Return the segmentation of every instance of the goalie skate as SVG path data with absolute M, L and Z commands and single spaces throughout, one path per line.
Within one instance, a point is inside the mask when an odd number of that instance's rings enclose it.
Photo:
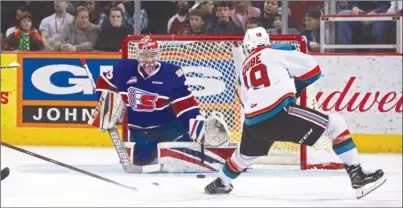
M 346 168 L 351 180 L 353 189 L 355 190 L 357 200 L 358 199 L 360 199 L 365 196 L 372 192 L 382 185 L 386 182 L 386 177 L 385 179 L 384 172 L 380 169 L 379 169 L 371 173 L 367 173 L 363 171 L 361 166 L 359 165 L 354 165 L 346 167 Z

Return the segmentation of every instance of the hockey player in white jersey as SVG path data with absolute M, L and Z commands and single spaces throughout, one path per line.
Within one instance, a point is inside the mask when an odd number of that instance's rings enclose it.
M 336 114 L 327 115 L 309 108 L 297 105 L 296 101 L 302 90 L 320 78 L 321 70 L 317 62 L 312 56 L 296 51 L 276 50 L 271 48 L 268 34 L 262 27 L 247 30 L 243 42 L 246 56 L 238 72 L 241 88 L 241 98 L 244 105 L 244 120 L 242 136 L 240 145 L 226 162 L 219 174 L 218 178 L 205 187 L 205 192 L 209 194 L 224 194 L 232 191 L 233 186 L 230 182 L 252 165 L 256 157 L 266 155 L 275 141 L 287 141 L 310 146 L 314 145 L 323 134 L 333 140 L 333 150 L 343 163 L 351 181 L 352 188 L 356 190 L 356 197 L 361 198 L 383 184 L 386 180 L 382 169 L 371 172 L 364 171 L 360 165 L 359 154 L 353 141 L 346 123 L 342 117 Z M 234 57 L 238 52 L 233 51 Z

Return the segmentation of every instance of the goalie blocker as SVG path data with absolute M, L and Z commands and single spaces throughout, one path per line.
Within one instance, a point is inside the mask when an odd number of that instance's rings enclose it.
M 191 128 L 189 133 L 184 131 L 179 121 L 175 121 L 165 125 L 152 129 L 142 129 L 130 128 L 130 132 L 129 141 L 124 143 L 128 154 L 132 164 L 140 168 L 135 168 L 140 172 L 197 172 L 216 171 L 220 169 L 227 159 L 232 153 L 234 149 L 219 148 L 229 140 L 229 131 L 227 126 L 219 113 L 213 112 L 211 116 L 205 119 L 200 116 L 190 121 Z M 117 123 L 121 123 L 125 114 L 125 108 L 127 104 L 119 93 L 107 90 L 102 90 L 99 101 L 87 124 L 89 124 L 102 130 L 103 131 L 115 128 Z M 192 134 L 199 135 L 195 133 L 197 131 L 204 131 L 203 138 L 191 138 Z M 207 148 L 203 151 L 204 145 L 201 144 L 205 144 Z

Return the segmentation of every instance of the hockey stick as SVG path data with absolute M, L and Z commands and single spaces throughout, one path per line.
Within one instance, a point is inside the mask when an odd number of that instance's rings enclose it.
M 7 177 L 8 177 L 10 173 L 10 169 L 7 167 L 2 170 L 1 171 L 1 181 Z
M 128 173 L 141 173 L 143 172 L 143 166 L 138 166 L 133 164 L 129 156 L 123 143 L 119 133 L 116 127 L 109 129 L 108 128 L 108 132 L 118 156 L 121 164 L 124 171 Z M 87 75 L 89 78 L 94 91 L 95 91 L 96 85 L 85 59 L 81 57 L 81 62 L 86 71 Z M 151 172 L 156 171 L 151 168 L 149 169 L 151 170 L 144 170 L 147 172 Z M 147 166 L 148 167 L 144 167 L 145 168 L 149 167 Z
M 204 163 L 205 155 L 205 147 L 204 143 L 205 142 L 201 143 L 201 152 L 200 157 L 201 163 Z
M 138 189 L 134 187 L 128 186 L 117 182 L 100 176 L 72 166 L 63 163 L 44 156 L 40 155 L 24 149 L 8 144 L 4 142 L 1 142 L 1 145 L 25 154 L 27 154 L 37 158 L 63 167 L 80 173 L 109 183 L 134 191 L 138 191 Z M 3 180 L 3 171 L 1 171 L 2 178 Z
M 123 144 L 118 131 L 115 126 L 115 128 L 109 129 L 108 128 L 108 132 L 112 141 L 112 142 L 120 160 L 121 165 L 125 172 L 130 173 L 142 173 L 142 166 L 137 166 L 133 164 L 130 158 L 124 145 Z
M 7 66 L 2 66 L 0 67 L 1 69 L 16 68 L 20 67 L 20 66 L 17 62 L 13 62 L 11 63 Z

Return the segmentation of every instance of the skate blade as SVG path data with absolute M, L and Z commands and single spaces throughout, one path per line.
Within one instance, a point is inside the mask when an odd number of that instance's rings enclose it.
M 358 189 L 356 189 L 356 198 L 359 199 L 360 199 L 372 192 L 382 185 L 386 182 L 386 178 L 387 177 L 383 176 L 376 181 L 372 183 L 366 185 Z

